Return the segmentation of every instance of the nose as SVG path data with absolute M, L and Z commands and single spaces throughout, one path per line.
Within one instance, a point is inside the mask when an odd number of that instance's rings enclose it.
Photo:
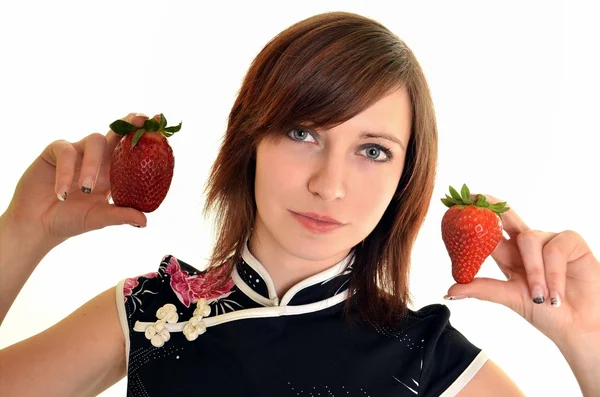
M 308 184 L 309 191 L 315 195 L 318 195 L 323 201 L 331 201 L 344 198 L 346 194 L 345 178 L 346 166 L 344 163 L 343 156 L 339 156 L 325 155 L 318 164 L 310 178 Z

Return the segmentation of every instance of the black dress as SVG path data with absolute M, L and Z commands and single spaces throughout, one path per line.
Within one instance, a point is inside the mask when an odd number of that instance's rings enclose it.
M 118 308 L 125 337 L 128 373 L 127 395 L 131 397 L 182 396 L 323 397 L 454 396 L 477 372 L 487 359 L 486 353 L 473 345 L 449 323 L 449 309 L 444 305 L 429 305 L 417 311 L 411 311 L 395 329 L 377 326 L 376 330 L 347 322 L 342 313 L 345 300 L 349 299 L 347 287 L 352 267 L 348 258 L 330 268 L 295 285 L 280 300 L 276 295 L 272 282 L 265 269 L 247 248 L 225 286 L 218 289 L 219 271 L 203 272 L 170 255 L 163 258 L 157 272 L 123 280 L 116 287 Z

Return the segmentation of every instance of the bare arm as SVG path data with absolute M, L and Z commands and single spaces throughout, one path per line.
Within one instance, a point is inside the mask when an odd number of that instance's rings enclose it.
M 30 338 L 8 347 L 0 351 L 0 395 L 25 397 L 32 396 L 58 396 L 62 397 L 73 396 L 95 396 L 121 379 L 126 375 L 124 335 L 121 328 L 116 305 L 115 291 L 114 287 L 101 293 L 60 322 L 48 329 Z
M 125 344 L 116 306 L 115 288 L 111 287 L 91 300 L 60 322 L 35 336 L 0 350 L 0 396 L 95 396 L 125 376 Z M 35 231 L 21 230 L 26 223 L 18 223 L 7 211 L 0 218 L 0 320 L 4 318 L 21 289 L 39 263 L 58 242 L 51 242 L 47 239 L 38 239 Z
M 48 145 L 21 176 L 7 210 L 0 218 L 0 323 L 2 322 L 21 289 L 42 259 L 55 247 L 69 238 L 109 226 L 128 224 L 146 225 L 146 214 L 132 208 L 119 207 L 109 203 L 110 187 L 110 158 L 122 137 L 110 130 L 106 135 L 93 133 L 76 142 L 57 140 Z M 0 351 L 0 396 L 81 396 L 96 395 L 123 377 L 126 371 L 125 342 L 118 315 L 114 288 L 110 288 L 93 299 L 62 321 L 45 331 Z M 130 114 L 122 119 L 142 128 L 147 116 Z
M 40 262 L 53 247 L 48 241 L 38 240 L 34 237 L 37 235 L 33 231 L 17 230 L 19 224 L 13 217 L 11 213 L 7 211 L 0 218 L 0 325 L 1 325 L 13 302 L 32 273 Z M 28 238 L 24 238 L 20 236 L 31 236 Z
M 524 395 L 506 373 L 492 361 L 488 360 L 466 386 L 460 392 L 457 396 L 464 397 L 478 397 L 482 396 L 495 397 L 522 397 Z
M 577 380 L 584 397 L 591 397 L 600 396 L 600 333 L 595 333 L 591 332 L 586 338 L 580 338 L 565 346 L 558 345 L 560 350 L 564 356 L 573 372 Z
M 73 144 L 64 140 L 57 140 L 48 145 L 26 170 L 19 180 L 8 208 L 0 218 L 0 325 L 14 300 L 33 271 L 50 250 L 71 237 L 109 226 L 127 224 L 146 225 L 146 216 L 141 212 L 131 208 L 118 207 L 109 203 L 110 185 L 109 177 L 111 156 L 122 137 L 111 130 L 105 135 L 94 133 Z M 122 119 L 139 127 L 143 126 L 146 116 L 137 116 L 131 113 Z

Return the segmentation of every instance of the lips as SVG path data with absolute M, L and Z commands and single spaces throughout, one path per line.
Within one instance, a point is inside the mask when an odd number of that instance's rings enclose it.
M 344 226 L 345 224 L 331 217 L 314 213 L 298 213 L 290 211 L 293 217 L 303 226 L 310 231 L 316 233 L 327 233 L 335 230 Z
M 343 225 L 343 223 L 333 218 L 328 216 L 322 215 L 315 213 L 309 212 L 307 213 L 296 213 L 299 215 L 309 218 L 313 219 L 313 220 L 325 223 L 335 224 L 339 225 Z

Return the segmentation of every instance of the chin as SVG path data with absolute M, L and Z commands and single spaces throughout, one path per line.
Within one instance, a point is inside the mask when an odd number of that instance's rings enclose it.
M 301 259 L 311 261 L 324 261 L 331 258 L 350 251 L 354 246 L 347 238 L 335 233 L 317 235 L 319 234 L 312 235 L 309 233 L 295 233 L 289 230 L 289 232 L 277 237 L 281 246 L 288 252 L 294 256 Z

